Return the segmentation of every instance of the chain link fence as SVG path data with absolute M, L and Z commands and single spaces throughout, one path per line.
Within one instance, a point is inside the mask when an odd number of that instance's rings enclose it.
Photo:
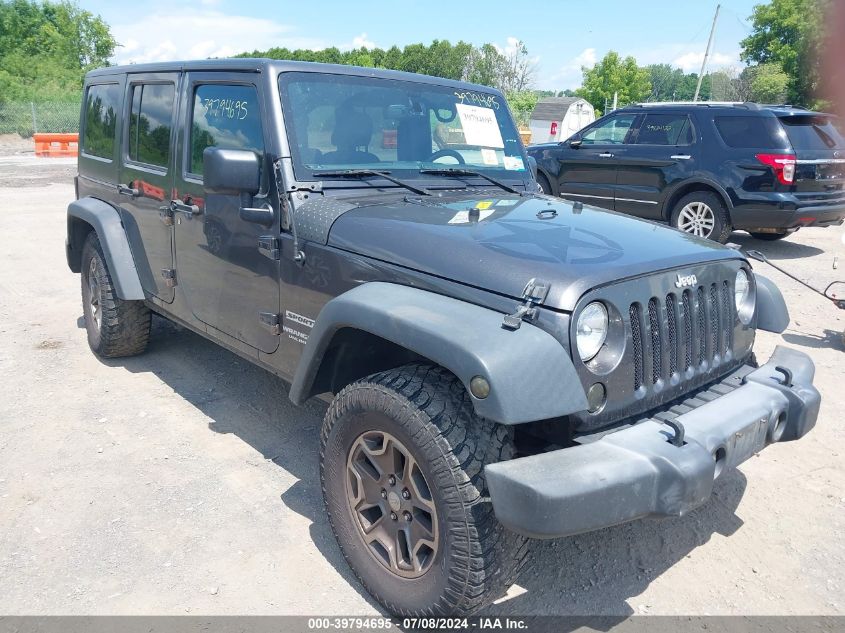
M 17 134 L 25 138 L 29 138 L 35 133 L 74 133 L 79 131 L 80 107 L 80 102 L 47 102 L 41 103 L 27 102 L 0 103 L 0 134 Z

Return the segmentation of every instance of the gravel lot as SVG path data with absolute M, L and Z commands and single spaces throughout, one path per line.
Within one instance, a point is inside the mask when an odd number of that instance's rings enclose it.
M 321 506 L 316 459 L 321 406 L 294 408 L 281 381 L 189 332 L 157 319 L 148 354 L 135 358 L 101 362 L 89 351 L 81 324 L 79 277 L 69 272 L 64 259 L 65 209 L 73 194 L 74 161 L 32 158 L 25 145 L 0 139 L 0 614 L 376 614 L 378 610 L 356 583 L 337 549 Z M 823 409 L 816 429 L 801 442 L 773 446 L 720 480 L 713 500 L 681 520 L 643 521 L 573 538 L 537 543 L 534 563 L 505 600 L 487 609 L 490 614 L 845 614 L 845 434 L 840 413 L 845 407 L 844 313 L 761 263 L 757 268 L 780 283 L 792 311 L 791 327 L 782 337 L 760 332 L 756 353 L 765 360 L 779 342 L 809 352 L 816 362 Z M 764 251 L 819 287 L 845 275 L 843 228 L 805 230 L 781 243 L 761 243 L 736 233 L 732 240 Z M 836 253 L 843 259 L 839 271 L 831 268 Z

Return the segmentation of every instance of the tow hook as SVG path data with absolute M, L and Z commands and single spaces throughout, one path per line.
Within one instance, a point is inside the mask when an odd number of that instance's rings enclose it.
M 674 436 L 669 441 L 673 446 L 682 447 L 684 443 L 685 430 L 683 424 L 674 420 L 663 419 L 660 421 L 672 428 L 674 432 Z
M 785 367 L 781 366 L 776 366 L 775 371 L 783 375 L 785 379 L 780 383 L 784 386 L 790 388 L 793 386 L 793 375 L 791 370 Z

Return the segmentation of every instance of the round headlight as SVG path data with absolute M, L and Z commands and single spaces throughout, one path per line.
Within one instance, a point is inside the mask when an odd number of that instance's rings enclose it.
M 751 322 L 753 316 L 755 304 L 755 298 L 750 278 L 747 272 L 743 269 L 739 269 L 736 274 L 734 287 L 735 303 L 738 316 L 741 322 L 746 325 Z
M 586 306 L 578 318 L 576 330 L 576 343 L 581 360 L 587 362 L 596 356 L 607 338 L 609 321 L 606 307 L 601 302 L 593 302 Z

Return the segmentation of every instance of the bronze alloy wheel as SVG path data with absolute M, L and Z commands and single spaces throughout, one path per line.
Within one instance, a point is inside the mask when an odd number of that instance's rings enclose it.
M 391 434 L 380 431 L 369 431 L 360 435 L 350 447 L 347 462 L 346 496 L 361 537 L 376 560 L 392 572 L 403 578 L 416 578 L 426 573 L 435 558 L 439 544 L 437 514 L 429 486 L 423 473 L 409 450 Z

